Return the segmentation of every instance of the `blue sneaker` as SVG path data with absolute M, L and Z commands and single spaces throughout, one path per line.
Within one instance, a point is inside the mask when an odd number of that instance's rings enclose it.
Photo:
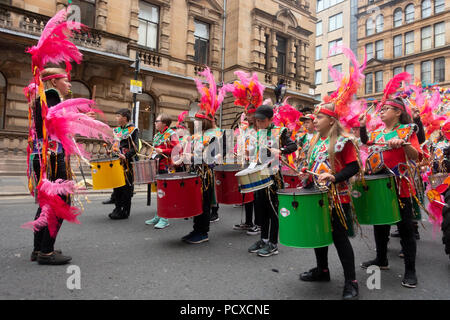
M 206 233 L 194 233 L 189 237 L 185 238 L 183 241 L 184 241 L 191 244 L 198 244 L 204 242 L 209 241 L 208 234 Z
M 160 218 L 158 222 L 154 227 L 156 229 L 162 229 L 168 227 L 169 225 L 168 219 L 164 218 Z
M 149 220 L 145 221 L 145 224 L 149 225 L 156 224 L 159 222 L 160 218 L 160 216 L 159 218 L 156 214 L 155 217 Z

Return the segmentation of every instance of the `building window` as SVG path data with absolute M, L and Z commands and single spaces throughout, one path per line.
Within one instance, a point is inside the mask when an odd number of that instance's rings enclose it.
M 421 4 L 421 14 L 422 18 L 426 18 L 430 16 L 431 16 L 431 0 L 423 0 Z
M 427 84 L 431 83 L 431 61 L 425 61 L 421 63 L 421 78 L 422 84 Z
M 402 25 L 403 19 L 403 13 L 401 8 L 397 8 L 394 12 L 394 27 L 398 27 Z
M 445 7 L 445 0 L 435 0 L 434 5 L 434 13 L 437 14 L 444 11 Z
M 384 59 L 384 44 L 383 40 L 378 40 L 380 41 L 376 41 L 375 45 L 376 53 L 376 58 L 377 60 L 381 60 Z
M 342 46 L 342 38 L 335 40 L 329 42 L 328 46 L 329 50 L 329 56 L 332 56 L 343 53 L 342 52 L 342 48 L 336 48 L 334 47 L 338 47 Z
M 329 19 L 328 32 L 330 32 L 343 27 L 343 22 L 342 17 L 343 17 L 342 13 L 340 13 L 330 17 Z
M 0 73 L 0 128 L 4 129 L 5 127 L 5 123 L 6 105 L 6 99 L 7 85 L 6 78 L 4 77 L 2 73 Z
M 335 70 L 341 73 L 342 73 L 342 64 L 339 64 L 332 66 Z M 333 80 L 333 78 L 332 78 L 330 73 L 328 69 L 328 82 L 332 82 Z
M 414 31 L 409 32 L 405 33 L 405 55 L 412 54 L 414 51 Z
M 411 75 L 411 79 L 414 79 L 414 64 L 409 64 L 405 66 L 405 72 L 407 72 Z
M 280 74 L 284 74 L 286 73 L 286 69 L 287 45 L 287 39 L 283 37 L 277 35 L 276 37 L 277 43 L 277 50 L 278 54 L 277 61 L 277 73 Z
M 373 58 L 374 57 L 373 50 L 373 43 L 369 43 L 365 45 L 366 52 L 367 56 L 367 60 L 369 60 Z
M 322 35 L 323 31 L 322 28 L 323 30 L 322 25 L 322 21 L 320 21 L 316 23 L 316 36 L 318 36 Z
M 139 22 L 138 35 L 139 35 L 138 44 L 149 48 L 152 50 L 157 50 L 158 48 L 159 16 L 159 8 L 144 1 L 139 1 L 139 13 L 138 18 Z
M 414 6 L 413 4 L 409 4 L 405 9 L 405 23 L 410 23 L 414 21 Z
M 382 92 L 383 90 L 383 71 L 379 71 L 375 72 L 375 92 Z
M 424 50 L 431 49 L 432 45 L 432 33 L 431 26 L 428 26 L 421 29 L 421 48 L 422 52 Z
M 445 81 L 445 58 L 438 58 L 434 60 L 434 82 L 436 83 Z
M 367 19 L 366 24 L 366 36 L 369 36 L 374 34 L 374 23 L 372 18 L 368 18 L 370 19 Z
M 376 32 L 378 33 L 383 31 L 384 25 L 384 19 L 383 15 L 378 15 L 376 18 Z
M 322 71 L 320 70 L 316 70 L 315 73 L 315 85 L 319 85 L 322 84 Z
M 445 22 L 441 22 L 434 25 L 434 47 L 437 47 L 445 45 Z
M 156 105 L 155 101 L 152 96 L 146 93 L 143 93 L 137 96 L 137 101 L 139 101 L 139 118 L 138 120 L 139 124 L 139 128 L 140 138 L 151 142 L 155 133 L 154 122 L 156 118 Z
M 398 35 L 394 37 L 394 57 L 400 57 L 402 54 L 402 35 Z
M 208 64 L 209 54 L 209 24 L 204 23 L 197 20 L 195 20 L 195 31 L 194 33 L 195 43 L 194 47 L 195 53 L 194 61 L 201 64 Z
M 365 94 L 369 94 L 373 93 L 373 73 L 370 73 L 365 75 Z
M 402 72 L 403 70 L 403 68 L 401 67 L 397 67 L 393 69 L 393 74 L 394 76 Z
M 72 0 L 72 5 L 77 6 L 80 8 L 81 21 L 80 22 L 85 25 L 91 28 L 95 28 L 95 23 L 96 11 L 95 0 Z
M 321 60 L 322 58 L 322 45 L 318 45 L 320 46 L 316 46 L 315 51 L 315 56 L 316 60 Z
M 324 0 L 317 0 L 317 7 L 316 11 L 318 12 L 324 9 Z

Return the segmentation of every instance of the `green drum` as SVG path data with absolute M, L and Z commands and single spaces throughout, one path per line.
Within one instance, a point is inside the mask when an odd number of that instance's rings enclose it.
M 395 180 L 393 175 L 384 174 L 380 175 L 365 176 L 365 186 L 360 179 L 353 184 L 352 198 L 359 224 L 364 225 L 386 225 L 393 224 L 401 220 L 398 200 L 396 191 Z
M 305 189 L 292 188 L 288 189 L 283 189 L 278 191 L 279 209 L 279 233 L 280 243 L 286 246 L 300 248 L 316 248 L 328 246 L 333 243 L 330 213 L 328 198 L 327 192 L 314 189 Z

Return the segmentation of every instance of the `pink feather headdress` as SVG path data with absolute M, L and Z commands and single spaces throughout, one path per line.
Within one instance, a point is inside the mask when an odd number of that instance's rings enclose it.
M 287 103 L 288 98 L 286 98 L 281 105 L 275 108 L 274 110 L 273 123 L 277 126 L 283 126 L 288 128 L 292 132 L 297 132 L 301 128 L 300 117 L 304 115 L 291 105 Z
M 62 9 L 52 18 L 48 21 L 42 33 L 37 45 L 28 48 L 26 52 L 30 53 L 32 57 L 32 66 L 33 74 L 35 74 L 35 68 L 37 68 L 39 72 L 42 71 L 47 63 L 59 64 L 63 62 L 65 63 L 67 75 L 69 75 L 72 68 L 70 63 L 74 61 L 79 64 L 82 59 L 82 55 L 74 44 L 68 39 L 73 36 L 73 32 L 80 32 L 81 29 L 87 29 L 87 27 L 78 22 L 70 21 L 66 21 L 70 6 L 66 9 Z
M 255 112 L 258 107 L 263 104 L 263 95 L 265 87 L 258 81 L 257 73 L 253 73 L 251 79 L 248 74 L 244 72 L 239 70 L 234 73 L 240 80 L 233 83 L 234 88 L 232 92 L 235 99 L 234 105 L 243 106 L 246 113 L 251 112 Z
M 350 113 L 350 105 L 364 77 L 363 72 L 366 66 L 367 56 L 368 55 L 364 54 L 364 61 L 362 65 L 360 65 L 352 50 L 343 46 L 335 46 L 329 50 L 341 49 L 344 54 L 351 62 L 353 66 L 350 66 L 349 71 L 349 75 L 345 76 L 330 65 L 329 64 L 330 75 L 338 86 L 337 90 L 330 95 L 324 97 L 324 103 L 334 103 L 335 107 L 334 112 L 324 108 L 319 108 L 318 112 L 322 112 L 338 119 L 345 117 Z
M 214 76 L 207 66 L 204 71 L 200 72 L 199 75 L 204 76 L 209 84 L 209 87 L 204 86 L 201 80 L 194 78 L 198 91 L 201 95 L 199 106 L 202 111 L 197 113 L 195 117 L 203 119 L 207 119 L 214 122 L 214 117 L 216 113 L 224 99 L 226 93 L 233 90 L 233 84 L 225 84 L 217 93 L 217 86 L 215 81 Z
M 383 96 L 381 100 L 378 104 L 377 107 L 377 111 L 383 106 L 390 97 L 391 95 L 395 94 L 400 87 L 402 82 L 404 81 L 408 83 L 411 81 L 411 75 L 407 72 L 403 72 L 396 75 L 391 79 L 390 79 L 385 88 L 383 91 Z M 406 111 L 408 110 L 403 110 Z
M 186 116 L 188 113 L 188 111 L 183 111 L 178 117 L 178 122 L 177 120 L 176 128 L 180 128 L 187 129 L 186 126 L 182 125 L 183 122 L 184 124 L 184 120 Z

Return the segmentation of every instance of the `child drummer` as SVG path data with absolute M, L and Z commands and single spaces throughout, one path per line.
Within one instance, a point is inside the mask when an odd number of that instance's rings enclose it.
M 401 98 L 395 99 L 386 99 L 381 103 L 379 111 L 380 117 L 385 125 L 384 129 L 377 130 L 368 134 L 366 130 L 366 120 L 364 114 L 360 116 L 361 132 L 361 142 L 369 145 L 369 154 L 366 164 L 366 170 L 373 174 L 391 172 L 395 172 L 399 198 L 401 221 L 397 225 L 400 235 L 404 256 L 405 270 L 402 285 L 409 288 L 415 288 L 417 284 L 415 265 L 416 251 L 416 241 L 414 232 L 412 198 L 417 194 L 409 178 L 408 160 L 417 160 L 421 152 L 414 126 L 406 110 L 405 104 Z M 387 247 L 390 225 L 374 225 L 374 231 L 377 254 L 376 258 L 361 264 L 361 268 L 367 268 L 373 264 L 383 269 L 388 269 Z M 387 145 L 374 145 L 381 142 Z
M 314 183 L 319 184 L 332 184 L 330 189 L 333 206 L 331 216 L 333 241 L 343 267 L 345 281 L 343 295 L 343 299 L 355 299 L 358 295 L 358 285 L 356 280 L 354 256 L 353 250 L 347 234 L 347 217 L 350 213 L 350 197 L 348 180 L 359 171 L 357 153 L 353 143 L 339 121 L 340 116 L 335 110 L 335 103 L 328 103 L 319 106 L 315 112 L 314 125 L 318 133 L 312 140 L 306 160 L 308 170 L 317 174 L 313 175 L 303 174 L 302 178 L 308 177 L 306 188 L 312 187 Z M 330 281 L 330 274 L 328 266 L 328 247 L 314 248 L 317 262 L 317 267 L 301 274 L 300 281 Z
M 279 168 L 269 164 L 272 174 L 271 178 L 275 182 L 269 187 L 255 191 L 255 204 L 256 215 L 260 215 L 262 222 L 261 239 L 253 244 L 248 250 L 251 253 L 257 253 L 258 256 L 267 257 L 278 253 L 278 229 L 279 225 L 278 220 L 278 203 L 277 190 L 283 188 L 283 183 Z M 273 108 L 267 105 L 261 105 L 255 112 L 256 125 L 258 130 L 258 136 L 262 136 L 263 132 L 267 133 L 267 137 L 268 141 L 259 138 L 257 144 L 257 150 L 258 163 L 267 164 L 267 159 L 272 159 L 277 160 L 282 155 L 286 155 L 296 151 L 297 147 L 296 143 L 290 139 L 287 128 L 275 126 L 272 122 L 274 113 Z
M 113 151 L 117 153 L 123 164 L 125 172 L 125 179 L 126 183 L 123 187 L 114 188 L 114 192 L 115 208 L 109 217 L 114 220 L 126 219 L 129 217 L 131 208 L 131 200 L 134 191 L 132 162 L 137 160 L 137 146 L 139 145 L 138 130 L 130 121 L 131 119 L 131 111 L 125 108 L 117 111 L 116 113 L 116 121 L 118 125 L 113 131 L 115 143 L 114 141 Z

